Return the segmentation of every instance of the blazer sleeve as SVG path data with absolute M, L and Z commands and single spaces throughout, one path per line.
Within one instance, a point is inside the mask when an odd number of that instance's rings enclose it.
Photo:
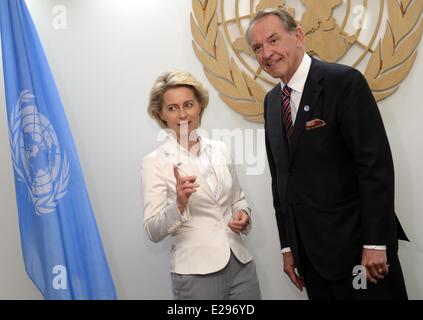
M 345 141 L 354 158 L 360 203 L 362 244 L 383 245 L 394 244 L 396 240 L 395 231 L 394 190 L 394 167 L 390 147 L 381 116 L 376 102 L 365 78 L 359 71 L 352 69 L 350 74 L 344 78 L 349 79 L 348 84 L 345 88 L 340 103 L 339 121 L 342 134 Z
M 164 239 L 167 235 L 175 233 L 180 226 L 191 219 L 188 206 L 182 214 L 180 212 L 175 201 L 168 198 L 167 184 L 163 172 L 163 168 L 155 157 L 147 156 L 142 160 L 141 175 L 141 179 L 144 208 L 144 229 L 145 233 L 150 240 L 154 242 L 158 242 Z
M 273 206 L 275 211 L 275 215 L 277 224 L 281 249 L 286 248 L 291 246 L 286 235 L 286 226 L 284 214 L 279 197 L 278 185 L 277 180 L 277 172 L 275 163 L 273 158 L 272 149 L 270 145 L 268 135 L 266 114 L 267 106 L 267 102 L 269 94 L 267 94 L 265 98 L 264 104 L 265 136 L 265 141 L 266 151 L 271 177 L 271 182 L 273 202 Z

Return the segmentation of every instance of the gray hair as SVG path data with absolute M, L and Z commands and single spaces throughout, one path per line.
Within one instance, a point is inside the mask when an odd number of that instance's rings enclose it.
M 295 30 L 298 26 L 295 20 L 288 12 L 284 10 L 279 8 L 275 9 L 271 8 L 266 8 L 257 12 L 254 17 L 250 20 L 248 27 L 245 34 L 248 44 L 251 45 L 250 40 L 250 35 L 251 29 L 255 22 L 256 22 L 266 16 L 272 15 L 278 17 L 282 23 L 286 31 L 291 32 Z
M 194 95 L 199 104 L 201 109 L 200 114 L 200 123 L 202 118 L 203 110 L 207 107 L 209 100 L 208 90 L 191 74 L 187 72 L 178 70 L 174 70 L 172 71 L 168 71 L 159 76 L 156 80 L 150 93 L 148 108 L 149 115 L 159 124 L 161 128 L 167 128 L 167 125 L 165 121 L 161 119 L 160 114 L 163 104 L 163 96 L 168 89 L 180 87 L 187 87 L 193 90 Z

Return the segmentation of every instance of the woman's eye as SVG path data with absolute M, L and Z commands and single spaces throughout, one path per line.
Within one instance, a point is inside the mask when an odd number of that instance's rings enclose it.
M 190 108 L 193 107 L 193 103 L 188 103 L 187 102 L 186 107 Z

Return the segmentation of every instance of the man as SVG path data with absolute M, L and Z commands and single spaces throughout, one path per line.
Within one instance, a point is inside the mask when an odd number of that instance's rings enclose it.
M 272 180 L 273 199 L 284 261 L 284 270 L 295 285 L 301 290 L 305 285 L 309 299 L 408 299 L 397 251 L 399 239 L 408 240 L 394 212 L 394 172 L 391 152 L 381 117 L 376 103 L 365 79 L 360 72 L 347 66 L 325 63 L 310 57 L 304 51 L 304 35 L 301 29 L 287 12 L 277 9 L 266 9 L 261 11 L 251 20 L 246 37 L 260 65 L 270 76 L 282 80 L 265 96 L 264 111 L 267 153 Z M 357 281 L 353 273 L 362 270 L 362 281 Z

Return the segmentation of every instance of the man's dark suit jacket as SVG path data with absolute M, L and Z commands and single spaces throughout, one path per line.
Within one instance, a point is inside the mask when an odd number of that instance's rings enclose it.
M 364 76 L 358 71 L 350 67 L 338 64 L 330 64 L 313 59 L 298 110 L 291 142 L 289 146 L 281 117 L 281 88 L 279 83 L 265 96 L 264 111 L 267 153 L 272 180 L 273 199 L 280 239 L 282 248 L 290 247 L 298 267 L 301 272 L 301 263 L 298 251 L 298 237 L 300 237 L 308 258 L 320 275 L 328 280 L 336 281 L 351 275 L 353 266 L 360 262 L 363 245 L 384 245 L 398 247 L 397 239 L 407 239 L 394 211 L 394 172 L 392 156 L 383 123 L 375 100 Z M 315 119 L 323 120 L 327 125 L 306 131 L 306 122 Z

